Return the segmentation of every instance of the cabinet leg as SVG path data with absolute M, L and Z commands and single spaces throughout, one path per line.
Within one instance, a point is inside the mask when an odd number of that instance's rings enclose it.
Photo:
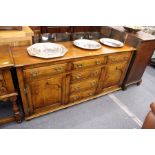
M 125 90 L 127 90 L 127 86 L 123 85 L 122 88 L 123 92 Z
M 22 121 L 21 116 L 18 105 L 17 104 L 17 97 L 13 97 L 12 99 L 13 109 L 15 119 L 17 123 L 21 123 Z
M 141 79 L 138 83 L 137 81 L 137 86 L 139 86 L 142 82 L 142 81 Z

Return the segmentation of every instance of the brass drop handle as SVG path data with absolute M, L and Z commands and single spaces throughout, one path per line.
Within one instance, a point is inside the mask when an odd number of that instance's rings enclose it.
M 96 60 L 96 64 L 99 65 L 101 64 L 101 61 L 100 60 Z
M 91 92 L 88 93 L 89 97 L 90 96 L 94 94 Z
M 116 62 L 116 59 L 114 58 L 111 59 L 112 62 Z
M 63 68 L 61 67 L 55 67 L 57 68 L 53 68 L 58 72 L 62 72 L 63 70 Z
M 76 76 L 75 79 L 80 79 L 82 77 L 80 76 Z
M 31 75 L 34 77 L 38 76 L 39 72 L 38 74 L 38 71 L 35 71 L 31 72 Z
M 83 66 L 83 64 L 77 64 L 78 69 L 79 68 L 82 68 Z
M 5 87 L 1 87 L 0 90 L 0 92 L 5 93 L 7 92 L 7 89 Z
M 116 66 L 116 70 L 120 70 L 118 71 L 123 72 L 122 68 L 120 66 L 120 68 Z
M 90 74 L 93 76 L 97 76 L 98 74 L 98 72 L 96 71 Z
M 80 97 L 76 96 L 72 99 L 76 100 Z
M 96 82 L 91 82 L 91 86 L 95 86 L 96 84 Z
M 77 91 L 81 88 L 78 86 L 74 88 L 75 90 L 76 91 Z

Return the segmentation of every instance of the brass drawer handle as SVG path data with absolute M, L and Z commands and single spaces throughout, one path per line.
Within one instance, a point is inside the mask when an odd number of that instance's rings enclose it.
M 58 72 L 62 72 L 63 70 L 63 68 L 61 67 L 55 67 L 57 68 L 53 68 Z
M 0 90 L 1 93 L 6 93 L 7 91 L 8 90 L 4 87 L 1 87 Z
M 83 64 L 77 64 L 77 68 L 82 68 L 83 66 Z
M 97 76 L 98 75 L 98 71 L 94 71 L 96 72 L 91 73 L 91 76 Z
M 91 82 L 91 86 L 95 86 L 96 84 L 96 82 Z
M 114 58 L 111 59 L 112 62 L 116 62 L 118 60 Z
M 82 77 L 80 76 L 77 76 L 73 78 L 77 79 L 80 79 Z
M 80 90 L 80 87 L 78 86 L 74 88 L 74 91 L 76 91 Z
M 91 96 L 94 94 L 91 92 L 89 92 L 88 95 Z
M 30 74 L 34 77 L 38 76 L 39 75 L 38 71 L 32 71 Z
M 101 62 L 100 60 L 96 60 L 95 62 L 98 66 L 99 64 L 100 66 Z
M 80 98 L 79 96 L 72 97 L 74 98 L 72 99 L 76 100 Z

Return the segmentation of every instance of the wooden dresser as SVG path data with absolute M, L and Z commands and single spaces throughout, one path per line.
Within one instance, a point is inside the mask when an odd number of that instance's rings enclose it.
M 122 48 L 112 48 L 104 46 L 103 45 L 101 49 L 94 51 L 83 50 L 72 45 L 72 42 L 64 42 L 63 45 L 68 49 L 68 53 L 64 57 L 51 59 L 42 59 L 34 57 L 29 56 L 26 49 L 28 47 L 16 47 L 12 48 L 12 52 L 17 72 L 18 79 L 23 105 L 26 120 L 51 112 L 74 105 L 97 97 L 108 93 L 116 90 L 120 90 L 133 53 L 135 49 L 132 47 L 126 45 Z
M 0 102 L 3 101 L 10 100 L 12 103 L 12 109 L 14 113 L 14 116 L 12 116 L 4 118 L 0 118 L 0 124 L 2 124 L 10 122 L 16 120 L 18 122 L 22 121 L 21 120 L 21 118 L 18 106 L 16 102 L 18 93 L 15 90 L 12 78 L 10 69 L 14 66 L 13 60 L 12 57 L 10 50 L 11 49 L 7 46 L 0 46 Z M 6 102 L 2 103 L 5 104 L 5 103 Z

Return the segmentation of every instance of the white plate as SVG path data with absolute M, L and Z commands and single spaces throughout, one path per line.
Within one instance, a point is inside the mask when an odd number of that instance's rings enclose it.
M 96 41 L 92 40 L 84 39 L 80 39 L 73 41 L 73 44 L 78 47 L 85 49 L 93 50 L 100 49 L 102 47 L 101 44 Z
M 31 46 L 27 48 L 27 50 L 29 54 L 29 55 L 41 58 L 52 58 L 64 56 L 68 50 L 62 45 L 54 43 L 37 43 L 35 44 L 34 44 Z
M 122 47 L 125 45 L 123 43 L 117 40 L 108 38 L 101 38 L 100 41 L 102 44 L 112 47 Z

